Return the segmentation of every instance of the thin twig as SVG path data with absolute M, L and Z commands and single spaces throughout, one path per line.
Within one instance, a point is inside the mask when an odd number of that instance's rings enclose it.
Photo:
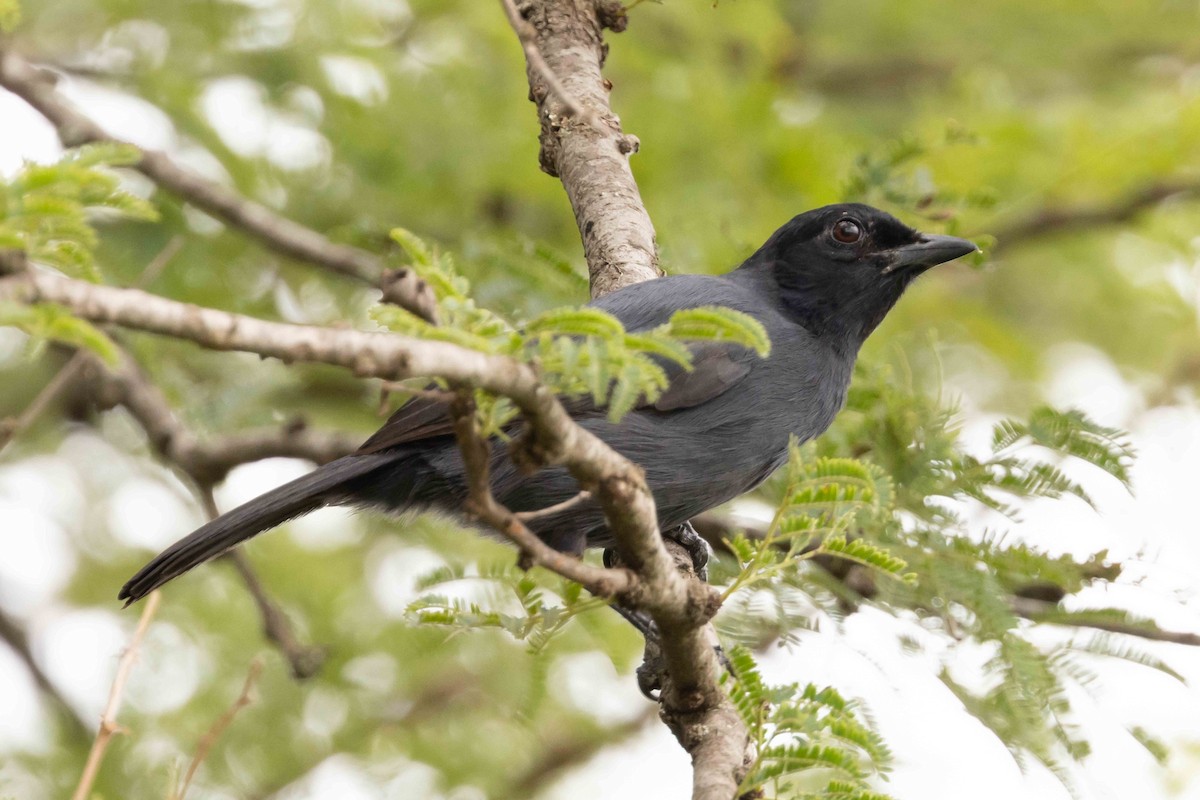
M 40 415 L 50 406 L 63 390 L 76 379 L 87 360 L 83 353 L 77 352 L 63 365 L 55 375 L 42 389 L 18 417 L 0 422 L 0 451 L 37 420 Z
M 319 233 L 273 211 L 267 207 L 178 165 L 166 153 L 141 149 L 141 158 L 133 167 L 186 201 L 253 237 L 267 247 L 281 254 L 388 290 L 389 300 L 432 322 L 436 322 L 436 301 L 430 288 L 418 279 L 388 281 L 389 271 L 383 261 L 373 254 L 352 246 L 333 242 Z M 0 85 L 21 97 L 54 125 L 64 145 L 70 147 L 102 141 L 120 142 L 94 121 L 77 110 L 55 89 L 49 75 L 38 70 L 11 50 L 0 51 Z
M 263 661 L 256 657 L 251 664 L 240 694 L 233 703 L 213 724 L 198 742 L 195 754 L 185 774 L 182 782 L 177 792 L 173 793 L 172 800 L 183 800 L 198 769 L 220 737 L 231 724 L 238 713 L 253 702 L 252 692 L 263 669 Z
M 315 676 L 326 659 L 324 649 L 317 646 L 304 644 L 297 640 L 289 620 L 284 612 L 268 593 L 242 551 L 236 550 L 221 556 L 233 564 L 258 607 L 262 623 L 264 637 L 278 648 L 288 662 L 292 676 L 299 681 Z
M 276 646 L 287 660 L 293 677 L 299 680 L 310 678 L 318 672 L 325 659 L 323 648 L 303 644 L 297 640 L 288 617 L 266 590 L 243 551 L 234 550 L 221 557 L 232 563 L 251 595 L 259 611 L 265 638 Z M 197 490 L 208 519 L 214 519 L 219 515 L 211 485 L 199 483 Z
M 995 232 L 997 250 L 1067 231 L 1127 222 L 1142 212 L 1172 197 L 1200 194 L 1200 180 L 1175 180 L 1151 183 L 1137 188 L 1108 205 L 1079 207 L 1049 207 L 1041 209 Z
M 521 512 L 517 512 L 513 515 L 522 522 L 527 522 L 547 517 L 572 508 L 590 499 L 592 494 L 585 490 L 561 502 L 538 510 Z
M 117 726 L 116 718 L 120 705 L 124 688 L 141 642 L 157 609 L 161 594 L 156 590 L 147 598 L 147 602 L 131 640 L 119 661 L 107 704 L 101 718 L 99 728 L 90 750 L 78 785 L 71 800 L 86 800 L 89 796 L 101 766 L 107 748 L 113 736 L 123 730 Z
M 595 113 L 586 107 L 571 94 L 544 59 L 537 45 L 537 34 L 534 28 L 520 13 L 513 0 L 501 0 L 501 4 L 512 28 L 517 35 L 525 55 L 528 67 L 536 73 L 572 116 L 594 128 L 600 129 L 599 119 Z
M 1062 608 L 1056 603 L 1017 596 L 1009 599 L 1015 614 L 1041 624 L 1080 627 L 1133 636 L 1153 641 L 1158 641 L 1191 646 L 1200 646 L 1200 635 L 1193 633 L 1164 630 L 1152 625 L 1139 625 L 1097 617 L 1087 618 L 1086 611 L 1080 612 L 1075 616 L 1064 616 Z
M 162 273 L 182 248 L 186 240 L 183 235 L 174 235 L 162 249 L 146 266 L 132 285 L 135 288 L 144 289 L 151 285 Z
M 510 539 L 520 550 L 519 564 L 524 570 L 540 565 L 580 584 L 599 597 L 611 597 L 631 591 L 638 581 L 631 571 L 594 566 L 575 557 L 551 548 L 526 526 L 520 517 L 495 500 L 490 487 L 490 443 L 479 433 L 472 401 L 468 392 L 463 392 L 450 407 L 459 446 L 462 451 L 469 492 L 467 507 L 470 512 Z

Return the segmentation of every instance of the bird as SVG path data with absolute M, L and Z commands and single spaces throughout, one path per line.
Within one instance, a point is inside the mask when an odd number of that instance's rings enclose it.
M 916 278 L 930 268 L 976 251 L 976 245 L 966 239 L 917 231 L 884 211 L 860 203 L 842 203 L 809 210 L 789 220 L 737 268 L 723 275 L 680 274 L 630 285 L 594 300 L 590 305 L 613 315 L 632 333 L 665 324 L 676 310 L 720 305 L 752 316 L 763 325 L 772 343 L 768 357 L 733 342 L 691 342 L 692 368 L 663 362 L 670 382 L 657 399 L 644 398 L 616 423 L 596 404 L 563 399 L 575 421 L 642 468 L 655 501 L 661 531 L 690 530 L 686 521 L 755 488 L 787 460 L 790 440 L 807 441 L 826 431 L 845 402 L 859 348 Z M 129 605 L 175 578 L 264 531 L 323 506 L 340 505 L 396 512 L 432 509 L 462 515 L 467 495 L 464 466 L 446 404 L 423 394 L 400 407 L 356 452 L 328 463 L 206 523 L 152 559 L 121 588 L 118 597 Z M 566 503 L 580 491 L 564 467 L 550 467 L 529 475 L 513 464 L 502 445 L 493 442 L 491 462 L 492 492 L 511 511 L 537 511 L 561 504 L 564 508 L 530 519 L 529 526 L 548 546 L 578 556 L 590 547 L 610 547 L 615 543 L 596 500 Z

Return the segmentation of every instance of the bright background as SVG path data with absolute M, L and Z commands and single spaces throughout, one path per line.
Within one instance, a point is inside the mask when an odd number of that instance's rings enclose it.
M 1004 241 L 982 265 L 942 268 L 917 285 L 868 346 L 867 358 L 906 358 L 927 389 L 959 403 L 964 446 L 983 450 L 991 421 L 1042 402 L 1082 408 L 1103 423 L 1127 428 L 1139 452 L 1132 495 L 1086 467 L 1076 474 L 1098 500 L 1098 512 L 1075 500 L 1033 502 L 1015 524 L 982 513 L 976 521 L 1058 552 L 1109 552 L 1128 569 L 1099 601 L 1152 616 L 1168 629 L 1200 632 L 1200 549 L 1194 499 L 1200 476 L 1200 202 L 1200 3 L 997 0 L 966 4 L 859 2 L 670 3 L 639 5 L 627 33 L 610 37 L 614 107 L 644 147 L 632 162 L 670 271 L 723 271 L 795 212 L 843 198 L 869 158 L 873 201 L 929 195 L 952 221 L 909 220 L 986 239 L 1041 207 L 1106 206 L 1158 181 L 1190 182 L 1192 189 L 1122 221 L 1035 239 Z M 509 311 L 582 300 L 583 283 L 550 266 L 558 260 L 585 274 L 562 187 L 536 170 L 536 128 L 517 45 L 494 3 L 386 0 L 155 3 L 148 0 L 26 1 L 13 42 L 28 57 L 64 70 L 59 89 L 116 135 L 176 158 L 333 236 L 381 250 L 387 229 L 400 224 L 456 252 L 481 301 Z M 647 714 L 632 677 L 639 643 L 611 614 L 582 618 L 536 663 L 501 633 L 447 637 L 404 622 L 417 577 L 442 563 L 506 559 L 505 551 L 435 519 L 403 525 L 327 511 L 296 522 L 251 547 L 252 558 L 307 638 L 331 648 L 321 677 L 298 685 L 261 641 L 253 609 L 227 567 L 209 567 L 171 587 L 130 682 L 122 719 L 134 732 L 113 745 L 98 789 L 105 797 L 165 796 L 171 765 L 186 764 L 196 739 L 236 694 L 252 656 L 267 651 L 260 701 L 242 714 L 202 772 L 195 797 L 526 797 L 508 780 L 554 743 L 619 739 L 536 795 L 544 798 L 685 797 L 691 774 L 686 756 L 653 718 L 627 738 L 603 731 Z M 35 657 L 82 720 L 96 720 L 137 615 L 117 609 L 115 589 L 150 553 L 193 528 L 201 517 L 185 486 L 153 461 L 124 413 L 111 411 L 89 426 L 52 413 L 3 453 L 0 463 L 0 607 L 29 630 Z M 980 666 L 958 647 L 951 658 L 929 633 L 868 608 L 839 621 L 814 611 L 815 632 L 761 658 L 770 679 L 825 682 L 862 699 L 898 757 L 887 790 L 899 799 L 1070 797 L 1058 779 L 1033 762 L 1024 771 L 936 678 L 943 666 L 968 679 Z M 186 243 L 153 291 L 231 310 L 315 324 L 362 317 L 364 293 L 264 252 L 189 206 L 157 193 L 165 224 L 106 226 L 100 259 L 113 282 L 128 283 L 175 233 Z M 1072 700 L 1096 752 L 1073 775 L 1079 798 L 1200 797 L 1200 692 L 1147 668 L 1105 662 L 1095 683 Z M 202 434 L 279 421 L 301 411 L 315 424 L 367 433 L 376 422 L 370 390 L 329 369 L 298 369 L 136 337 L 136 347 L 190 425 Z M 0 797 L 62 796 L 74 784 L 87 743 L 70 737 L 13 653 L 0 646 Z M 10 177 L 25 160 L 52 161 L 60 151 L 52 129 L 19 99 L 0 91 L 0 172 Z M 21 335 L 0 330 L 0 416 L 22 408 L 54 372 L 53 362 L 27 360 Z M 226 509 L 304 470 L 300 462 L 268 461 L 235 470 L 217 497 Z M 1194 685 L 1200 680 L 1200 650 L 1145 643 Z M 1174 748 L 1162 767 L 1126 731 L 1140 725 Z M 884 168 L 900 139 L 919 142 L 922 153 Z M 549 670 L 548 695 L 534 697 L 531 670 Z M 926 637 L 922 653 L 902 647 L 902 636 Z

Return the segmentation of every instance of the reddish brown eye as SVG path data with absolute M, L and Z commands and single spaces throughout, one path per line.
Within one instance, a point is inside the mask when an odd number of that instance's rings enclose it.
M 862 237 L 863 233 L 860 225 L 856 220 L 850 219 L 842 219 L 837 222 L 833 228 L 832 234 L 834 239 L 840 243 L 851 244 L 858 242 Z

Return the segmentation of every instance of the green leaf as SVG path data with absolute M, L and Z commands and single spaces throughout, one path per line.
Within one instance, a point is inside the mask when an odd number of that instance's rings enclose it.
M 0 304 L 0 325 L 15 327 L 27 333 L 36 340 L 51 340 L 88 350 L 103 359 L 109 366 L 118 364 L 120 353 L 119 348 L 105 333 L 87 321 L 74 316 L 64 307 L 44 303 L 29 306 Z
M 528 336 L 544 333 L 575 336 L 594 336 L 608 338 L 623 336 L 625 332 L 623 325 L 617 318 L 599 309 L 588 307 L 579 308 L 563 308 L 546 311 L 527 323 L 524 328 Z
M 666 328 L 667 333 L 675 338 L 711 341 L 723 341 L 739 344 L 754 350 L 762 357 L 768 356 L 770 351 L 770 340 L 764 327 L 758 320 L 744 313 L 718 306 L 709 306 L 677 311 L 672 316 Z

